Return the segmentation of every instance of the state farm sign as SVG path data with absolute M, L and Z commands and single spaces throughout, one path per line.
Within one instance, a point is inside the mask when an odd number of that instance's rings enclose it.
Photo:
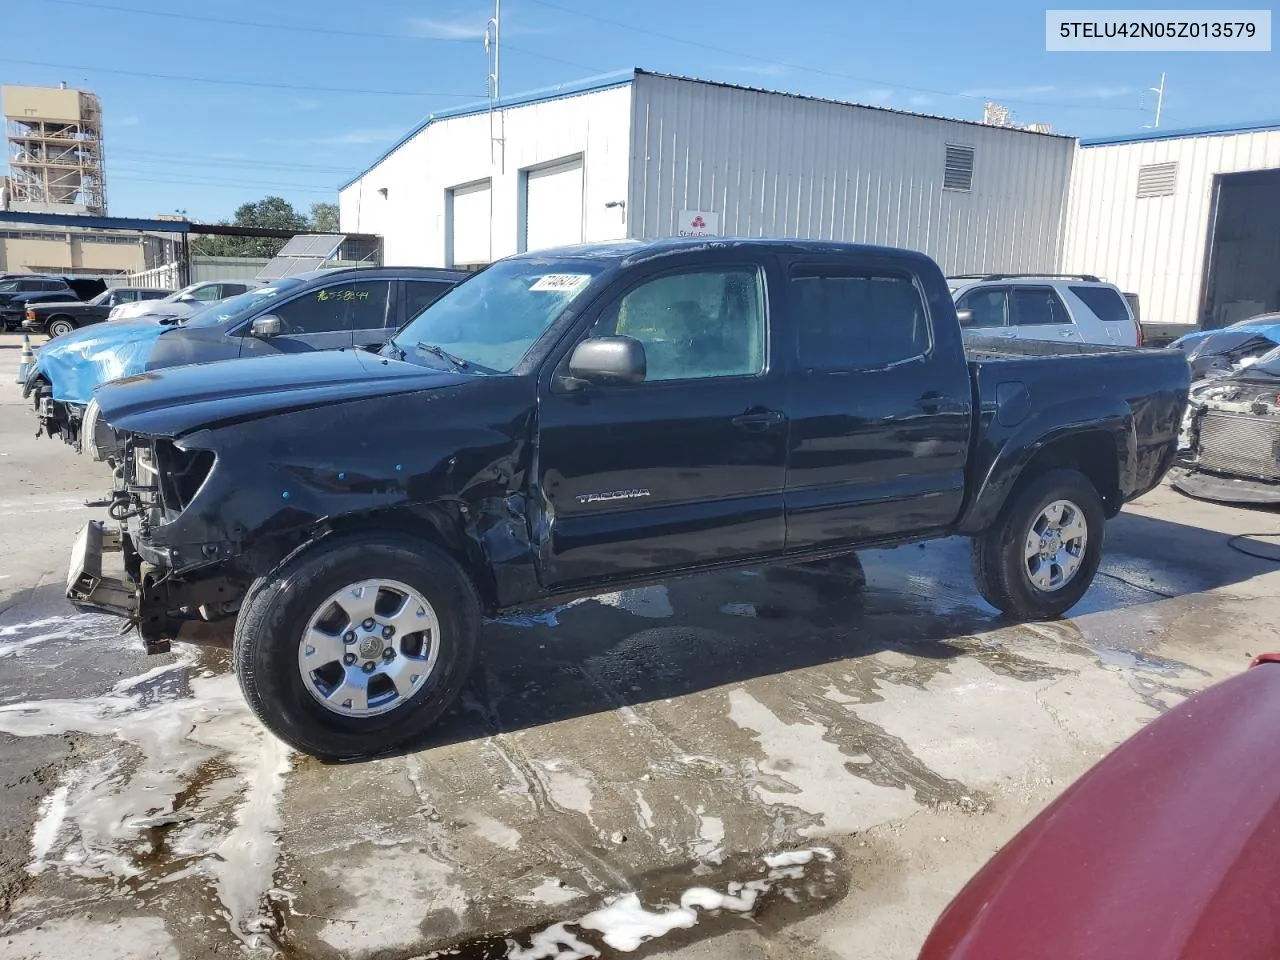
M 680 218 L 677 225 L 676 235 L 680 237 L 692 237 L 715 236 L 719 235 L 719 217 L 717 213 L 705 211 L 685 210 L 680 212 Z

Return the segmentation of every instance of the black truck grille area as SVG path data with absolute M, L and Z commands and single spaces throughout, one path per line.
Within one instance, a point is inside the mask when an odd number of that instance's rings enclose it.
M 1269 480 L 1280 480 L 1280 418 L 1255 416 L 1208 410 L 1201 420 L 1199 438 L 1199 464 L 1203 469 L 1226 474 Z

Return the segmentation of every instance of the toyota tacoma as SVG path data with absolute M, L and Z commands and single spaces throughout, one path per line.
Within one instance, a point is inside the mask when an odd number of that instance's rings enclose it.
M 509 257 L 468 278 L 408 323 L 379 349 L 297 353 L 154 370 L 99 386 L 85 414 L 84 441 L 116 471 L 105 522 L 88 524 L 72 552 L 67 592 L 75 604 L 128 617 L 151 652 L 200 633 L 205 622 L 234 619 L 234 662 L 246 700 L 268 729 L 300 751 L 332 759 L 374 755 L 418 739 L 457 698 L 475 655 L 483 617 L 713 568 L 808 560 L 956 534 L 972 537 L 974 575 L 982 595 L 1003 614 L 1028 620 L 1060 617 L 1085 594 L 1101 560 L 1105 521 L 1159 482 L 1173 460 L 1190 378 L 1181 352 L 1028 342 L 964 341 L 945 278 L 928 256 L 889 248 L 791 240 L 666 240 L 581 246 Z

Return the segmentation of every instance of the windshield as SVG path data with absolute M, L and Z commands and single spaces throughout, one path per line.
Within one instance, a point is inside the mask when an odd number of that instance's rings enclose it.
M 588 286 L 591 280 L 608 266 L 604 263 L 581 259 L 524 258 L 499 262 L 447 292 L 396 333 L 393 343 L 411 357 L 419 344 L 441 348 L 449 354 L 486 372 L 509 372 L 549 326 Z
M 1240 371 L 1236 376 L 1243 379 L 1280 379 L 1280 345 L 1258 358 L 1256 362 Z
M 111 292 L 109 289 L 99 294 L 87 302 L 91 305 L 100 305 L 105 304 L 110 296 Z
M 244 318 L 266 302 L 290 292 L 303 285 L 303 281 L 293 278 L 285 278 L 263 287 L 256 288 L 235 296 L 212 304 L 197 311 L 181 322 L 181 326 L 194 327 L 207 327 L 219 325 L 226 321 L 237 321 Z

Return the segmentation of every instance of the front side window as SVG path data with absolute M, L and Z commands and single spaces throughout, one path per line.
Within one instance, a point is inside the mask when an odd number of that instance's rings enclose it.
M 1015 326 L 1034 326 L 1072 324 L 1072 319 L 1055 291 L 1049 287 L 1018 287 L 1013 290 L 1011 298 L 1011 321 Z
M 973 318 L 965 325 L 966 329 L 973 328 L 990 328 L 1008 326 L 1007 288 L 981 288 L 962 295 L 956 305 L 957 310 L 969 310 Z
M 385 326 L 390 280 L 368 280 L 335 284 L 312 290 L 269 312 L 281 319 L 283 333 L 290 335 L 314 334 L 380 327 Z
M 197 287 L 191 291 L 190 295 L 192 299 L 201 302 L 210 302 L 222 298 L 219 284 L 208 284 Z
M 925 355 L 930 347 L 930 333 L 924 304 L 912 279 L 905 275 L 883 274 L 840 275 L 817 272 L 793 276 L 791 286 L 797 357 L 800 368 L 810 372 L 835 372 L 881 368 Z
M 759 269 L 752 267 L 725 268 L 667 275 L 639 284 L 603 313 L 592 331 L 592 336 L 621 335 L 638 340 L 645 348 L 647 365 L 646 382 L 751 375 L 763 372 L 766 340 L 763 282 Z
M 198 327 L 216 326 L 228 321 L 235 323 L 257 314 L 262 304 L 290 294 L 304 282 L 295 278 L 284 278 L 264 287 L 255 288 L 235 297 L 202 308 L 181 322 L 183 326 Z

